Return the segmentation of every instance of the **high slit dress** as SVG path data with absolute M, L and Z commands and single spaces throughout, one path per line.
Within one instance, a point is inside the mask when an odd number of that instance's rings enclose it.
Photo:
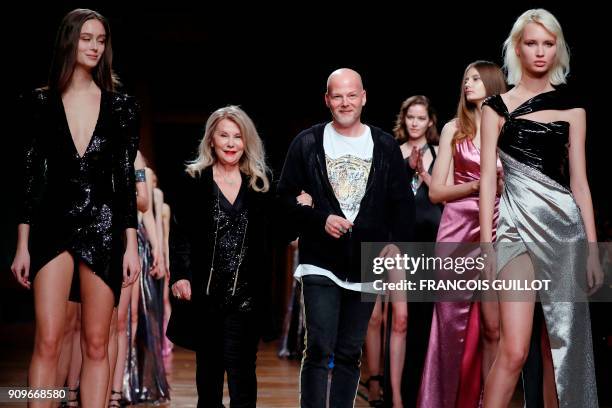
M 504 170 L 505 183 L 500 205 L 496 244 L 498 273 L 504 271 L 498 277 L 505 280 L 505 266 L 520 254 L 528 254 L 533 265 L 536 279 L 551 280 L 549 291 L 540 291 L 539 295 L 551 349 L 557 393 L 561 407 L 578 407 L 593 408 L 598 406 L 589 309 L 585 292 L 586 280 L 587 237 L 580 210 L 569 187 L 568 152 L 570 123 L 565 121 L 541 122 L 521 117 L 534 112 L 549 110 L 566 110 L 580 107 L 566 89 L 561 88 L 538 94 L 510 112 L 499 94 L 491 97 L 483 102 L 506 119 L 498 138 L 498 151 Z
M 39 89 L 20 98 L 22 118 L 23 162 L 23 186 L 18 223 L 29 224 L 30 279 L 33 283 L 36 275 L 45 265 L 66 250 L 73 256 L 76 266 L 81 262 L 88 266 L 114 292 L 114 305 L 118 304 L 122 281 L 122 261 L 125 248 L 124 231 L 128 228 L 137 228 L 134 170 L 133 164 L 139 140 L 137 106 L 133 98 L 119 93 L 102 91 L 98 120 L 83 157 L 78 154 L 71 135 L 61 96 L 58 92 Z M 71 300 L 80 301 L 76 268 L 71 289 Z

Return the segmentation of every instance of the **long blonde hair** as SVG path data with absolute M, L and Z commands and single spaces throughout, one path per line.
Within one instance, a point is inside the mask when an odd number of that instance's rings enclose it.
M 463 82 L 468 72 L 471 68 L 475 68 L 478 72 L 485 88 L 486 96 L 496 95 L 506 92 L 506 86 L 504 76 L 499 66 L 492 62 L 480 60 L 472 63 L 467 66 L 463 75 L 459 102 L 457 107 L 456 124 L 457 129 L 453 137 L 452 142 L 453 147 L 467 138 L 472 139 L 475 137 L 477 129 L 476 116 L 475 112 L 477 107 L 474 103 L 468 101 L 466 97 Z
M 505 41 L 503 49 L 504 69 L 507 74 L 507 80 L 509 84 L 516 85 L 520 81 L 522 74 L 522 69 L 520 60 L 515 51 L 517 44 L 521 41 L 525 26 L 529 23 L 536 23 L 540 25 L 556 37 L 556 52 L 555 63 L 550 73 L 550 82 L 553 86 L 566 83 L 566 78 L 569 73 L 570 54 L 568 45 L 565 41 L 562 29 L 558 20 L 548 11 L 544 9 L 532 9 L 525 12 L 516 20 L 508 37 Z
M 250 177 L 249 187 L 255 191 L 264 192 L 269 191 L 270 183 L 268 177 L 269 169 L 265 161 L 265 151 L 260 137 L 251 118 L 238 106 L 230 105 L 214 111 L 207 120 L 204 135 L 200 143 L 198 150 L 198 155 L 196 159 L 187 163 L 186 168 L 186 172 L 193 177 L 199 176 L 204 169 L 215 164 L 217 160 L 217 158 L 212 147 L 214 131 L 219 123 L 224 119 L 230 120 L 236 124 L 240 130 L 241 135 L 244 142 L 244 151 L 239 163 L 240 171 Z

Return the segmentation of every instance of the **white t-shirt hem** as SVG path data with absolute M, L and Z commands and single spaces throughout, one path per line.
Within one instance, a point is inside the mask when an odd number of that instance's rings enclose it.
M 311 264 L 299 264 L 294 273 L 294 278 L 299 280 L 302 277 L 308 275 L 318 275 L 327 277 L 337 285 L 345 289 L 355 291 L 369 293 L 380 293 L 373 288 L 373 283 L 369 282 L 364 283 L 360 282 L 353 282 L 343 281 L 340 279 L 330 271 Z

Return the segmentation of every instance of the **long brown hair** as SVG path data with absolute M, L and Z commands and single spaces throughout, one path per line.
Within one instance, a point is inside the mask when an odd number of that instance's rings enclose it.
M 437 128 L 437 115 L 428 97 L 421 95 L 415 95 L 406 99 L 402 104 L 395 123 L 393 130 L 395 138 L 399 143 L 405 143 L 408 139 L 408 132 L 405 119 L 408 109 L 414 105 L 423 105 L 427 111 L 428 117 L 432 121 L 432 125 L 427 129 L 426 134 L 427 143 L 432 144 L 438 144 L 439 138 L 439 134 Z
M 465 70 L 462 79 L 459 104 L 458 105 L 456 117 L 456 125 L 457 129 L 453 137 L 452 144 L 453 147 L 462 141 L 467 138 L 472 139 L 475 137 L 477 129 L 476 118 L 475 112 L 477 107 L 474 103 L 470 102 L 466 99 L 463 82 L 467 73 L 471 68 L 475 68 L 478 72 L 485 88 L 487 97 L 493 95 L 504 93 L 507 89 L 503 72 L 498 65 L 492 62 L 482 60 L 478 60 L 468 65 Z
M 106 18 L 99 13 L 95 11 L 87 9 L 75 9 L 67 14 L 63 19 L 58 30 L 56 37 L 54 52 L 49 75 L 48 88 L 62 93 L 68 86 L 72 77 L 76 64 L 77 52 L 81 29 L 84 23 L 89 20 L 95 19 L 101 22 L 104 27 L 106 33 L 105 46 L 104 52 L 99 62 L 92 71 L 93 80 L 102 89 L 108 91 L 113 91 L 118 84 L 118 80 L 112 70 L 112 48 L 110 27 Z

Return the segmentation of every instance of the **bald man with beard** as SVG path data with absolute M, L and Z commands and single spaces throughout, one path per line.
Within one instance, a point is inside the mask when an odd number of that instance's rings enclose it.
M 306 347 L 300 373 L 300 402 L 302 407 L 326 407 L 329 368 L 333 365 L 329 401 L 330 407 L 353 407 L 359 381 L 361 352 L 375 300 L 371 283 L 375 278 L 370 268 L 361 269 L 361 242 L 406 242 L 412 239 L 414 220 L 414 199 L 410 187 L 410 180 L 399 148 L 392 136 L 378 128 L 362 123 L 361 115 L 367 99 L 361 76 L 352 69 L 342 68 L 330 73 L 324 100 L 331 113 L 331 121 L 318 124 L 299 133 L 291 143 L 279 182 L 278 191 L 286 217 L 299 239 L 300 262 L 294 276 L 301 281 L 306 322 Z M 376 255 L 385 255 L 398 248 L 387 244 L 381 251 L 375 249 Z M 312 196 L 312 202 L 295 199 L 303 191 Z

